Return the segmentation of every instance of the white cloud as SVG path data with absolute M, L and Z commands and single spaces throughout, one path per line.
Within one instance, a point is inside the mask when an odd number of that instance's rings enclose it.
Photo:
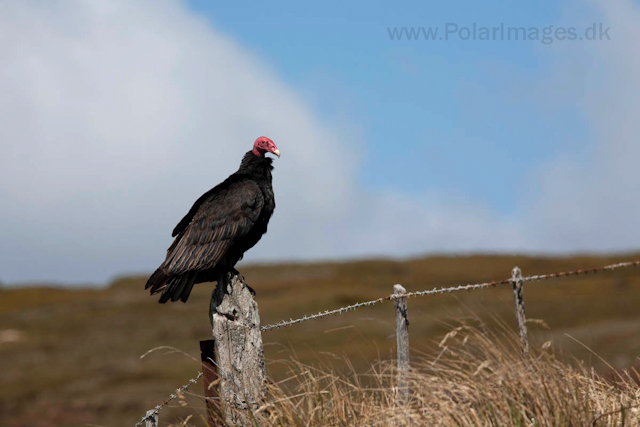
M 234 171 L 256 137 L 265 133 L 277 142 L 284 155 L 277 163 L 276 180 L 279 207 L 273 228 L 272 249 L 262 248 L 262 255 L 292 255 L 301 250 L 292 246 L 292 236 L 285 231 L 288 223 L 313 230 L 314 224 L 344 214 L 343 208 L 352 197 L 357 145 L 341 139 L 339 133 L 319 121 L 297 96 L 277 79 L 274 72 L 176 2 L 79 1 L 75 2 L 13 2 L 0 5 L 0 93 L 9 94 L 0 98 L 0 130 L 3 152 L 0 162 L 0 195 L 3 200 L 0 278 L 7 281 L 37 279 L 100 281 L 120 271 L 150 270 L 162 259 L 170 231 L 199 195 Z
M 563 101 L 578 111 L 582 110 L 588 126 L 589 141 L 583 143 L 593 145 L 588 157 L 564 157 L 544 166 L 534 179 L 537 183 L 537 195 L 530 206 L 530 212 L 522 220 L 522 227 L 530 237 L 533 246 L 539 249 L 545 248 L 552 251 L 582 251 L 637 250 L 640 246 L 640 228 L 637 223 L 640 210 L 640 168 L 638 164 L 640 157 L 640 97 L 640 56 L 636 46 L 640 36 L 640 5 L 629 0 L 600 0 L 592 2 L 591 17 L 611 28 L 609 32 L 611 40 L 587 42 L 579 46 L 569 44 L 554 51 L 560 84 L 547 90 L 557 100 L 559 94 L 570 94 Z
M 276 212 L 264 240 L 248 253 L 246 260 L 351 256 L 372 254 L 405 255 L 434 251 L 502 250 L 560 251 L 637 248 L 640 230 L 634 223 L 640 204 L 635 188 L 640 187 L 638 129 L 640 66 L 634 43 L 640 34 L 638 7 L 629 1 L 601 2 L 601 8 L 623 43 L 584 46 L 605 65 L 585 73 L 586 82 L 565 78 L 576 86 L 565 90 L 584 94 L 584 106 L 595 135 L 596 150 L 592 161 L 586 165 L 565 158 L 547 166 L 532 179 L 533 197 L 510 216 L 501 216 L 478 203 L 448 194 L 406 194 L 389 190 L 374 194 L 358 188 L 359 160 L 364 147 L 352 124 L 344 131 L 344 118 L 325 123 L 293 90 L 283 84 L 268 64 L 263 63 L 176 1 L 135 2 L 98 0 L 70 2 L 3 2 L 0 6 L 0 195 L 0 279 L 4 281 L 51 280 L 66 282 L 101 282 L 121 272 L 150 271 L 162 260 L 171 230 L 197 197 L 235 170 L 256 137 L 264 134 L 275 140 L 284 155 L 275 164 Z M 558 51 L 559 69 L 573 70 L 583 58 Z

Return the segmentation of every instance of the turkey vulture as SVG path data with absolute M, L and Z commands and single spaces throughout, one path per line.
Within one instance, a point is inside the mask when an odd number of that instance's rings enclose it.
M 162 292 L 159 302 L 164 303 L 170 300 L 186 302 L 195 283 L 218 281 L 218 287 L 225 285 L 229 274 L 238 274 L 234 267 L 246 251 L 255 245 L 266 231 L 269 220 L 275 208 L 275 203 L 272 185 L 272 159 L 265 156 L 266 153 L 272 153 L 279 157 L 280 152 L 272 140 L 266 137 L 259 137 L 255 142 L 252 150 L 245 154 L 238 170 L 221 183 L 201 196 L 174 229 L 172 235 L 175 239 L 167 252 L 166 259 L 147 281 L 144 289 L 150 289 L 151 295 Z

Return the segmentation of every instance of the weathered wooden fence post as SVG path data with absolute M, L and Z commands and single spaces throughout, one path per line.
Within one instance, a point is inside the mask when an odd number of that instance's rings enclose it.
M 396 317 L 397 356 L 398 380 L 398 400 L 400 404 L 404 404 L 409 401 L 410 393 L 409 384 L 407 376 L 410 362 L 409 353 L 408 311 L 407 298 L 402 296 L 394 298 L 394 302 Z M 401 284 L 397 284 L 393 287 L 395 295 L 401 295 L 406 293 L 406 289 Z
M 527 356 L 529 352 L 529 346 L 527 334 L 526 318 L 525 314 L 523 296 L 523 286 L 522 273 L 519 267 L 515 266 L 512 270 L 512 277 L 511 281 L 513 286 L 515 305 L 516 318 L 522 347 L 523 355 Z
M 152 410 L 147 411 L 146 416 L 146 422 L 145 420 L 146 427 L 158 427 L 158 415 L 153 408 Z
M 220 399 L 225 408 L 225 419 L 228 424 L 253 425 L 252 416 L 242 410 L 252 411 L 264 398 L 265 392 L 266 370 L 261 336 L 258 306 L 249 290 L 238 277 L 234 275 L 227 286 L 226 292 L 219 287 L 212 295 L 211 306 L 211 314 L 215 344 L 216 362 L 220 379 Z
M 204 393 L 207 410 L 207 421 L 208 425 L 213 426 L 217 423 L 215 416 L 221 406 L 218 402 L 215 401 L 219 399 L 218 387 L 219 389 L 219 377 L 217 368 L 215 364 L 215 340 L 205 340 L 200 342 L 202 368 L 204 387 Z

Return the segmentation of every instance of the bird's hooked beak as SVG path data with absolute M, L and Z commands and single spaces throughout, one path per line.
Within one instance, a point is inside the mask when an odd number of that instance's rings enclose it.
M 279 150 L 279 149 L 275 149 L 275 150 L 271 152 L 275 155 L 276 155 L 279 159 L 281 154 Z

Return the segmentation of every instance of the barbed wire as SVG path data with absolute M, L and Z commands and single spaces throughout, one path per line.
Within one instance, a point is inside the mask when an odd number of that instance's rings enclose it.
M 186 384 L 178 388 L 175 393 L 171 394 L 166 400 L 149 411 L 147 413 L 134 427 L 139 427 L 148 420 L 152 419 L 156 415 L 157 415 L 160 409 L 179 396 L 183 392 L 187 390 L 190 386 L 198 381 L 202 376 L 204 372 L 199 372 L 196 377 L 192 379 Z
M 332 310 L 328 310 L 310 315 L 306 315 L 301 318 L 296 319 L 284 320 L 277 323 L 260 327 L 262 332 L 299 323 L 309 320 L 311 320 L 331 315 L 341 314 L 348 311 L 367 306 L 371 306 L 382 302 L 389 297 L 382 297 L 375 300 L 357 303 L 347 306 Z
M 598 273 L 599 271 L 610 270 L 614 270 L 620 268 L 631 267 L 635 267 L 640 265 L 640 261 L 631 261 L 627 262 L 622 262 L 605 266 L 587 269 L 581 269 L 561 272 L 538 275 L 529 276 L 521 278 L 524 281 L 536 281 L 569 276 L 593 273 Z
M 470 291 L 503 285 L 512 283 L 514 278 L 504 279 L 504 280 L 447 287 L 435 288 L 428 290 L 410 292 L 398 294 L 392 294 L 372 300 L 358 303 L 332 310 L 327 310 L 311 315 L 306 315 L 297 319 L 284 320 L 277 323 L 268 325 L 261 327 L 262 332 L 280 328 L 332 315 L 336 315 L 360 308 L 370 306 L 386 301 L 390 301 L 400 298 L 406 298 L 420 296 L 434 295 L 462 291 Z M 636 267 L 640 265 L 640 260 L 638 261 L 622 262 L 589 269 L 581 269 L 529 276 L 519 277 L 516 279 L 524 282 L 541 281 L 556 278 L 586 274 L 594 274 L 602 271 L 630 267 Z M 185 385 L 177 389 L 175 393 L 169 396 L 169 398 L 159 405 L 153 408 L 153 412 L 147 413 L 134 427 L 139 427 L 147 420 L 157 414 L 160 409 L 166 405 L 172 400 L 178 397 L 178 394 L 187 389 L 201 378 L 203 373 L 199 372 L 196 378 L 192 379 Z
M 373 300 L 358 303 L 332 310 L 328 310 L 296 319 L 284 320 L 274 324 L 267 325 L 262 327 L 261 331 L 266 331 L 283 327 L 291 326 L 291 325 L 328 316 L 341 314 L 362 307 L 374 305 L 384 301 L 391 301 L 398 298 L 402 298 L 440 294 L 461 291 L 468 291 L 508 284 L 512 283 L 513 279 L 509 278 L 504 280 L 447 287 L 435 288 L 428 290 L 409 292 L 401 294 L 393 294 Z M 596 273 L 600 271 L 609 270 L 640 265 L 640 261 L 630 261 L 593 268 L 587 269 L 581 269 L 552 273 L 528 276 L 518 278 L 524 282 L 538 281 L 583 274 Z

